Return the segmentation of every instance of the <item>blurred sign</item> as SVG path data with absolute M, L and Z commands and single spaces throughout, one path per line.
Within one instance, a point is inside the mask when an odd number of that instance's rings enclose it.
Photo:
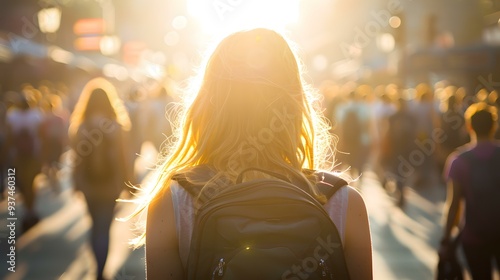
M 73 31 L 75 35 L 79 36 L 74 42 L 74 48 L 79 51 L 100 51 L 101 42 L 102 36 L 105 31 L 105 26 L 103 18 L 87 18 L 76 21 L 73 27 Z
M 79 51 L 100 51 L 101 36 L 92 36 L 88 37 L 82 37 L 75 39 L 74 44 L 74 48 Z
M 85 19 L 81 19 L 75 22 L 74 26 L 73 27 L 73 31 L 76 35 L 80 35 L 103 34 L 105 31 L 105 27 L 104 20 L 101 18 L 87 18 Z

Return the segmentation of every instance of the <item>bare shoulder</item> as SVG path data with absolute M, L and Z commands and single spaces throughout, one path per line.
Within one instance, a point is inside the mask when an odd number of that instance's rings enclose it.
M 348 194 L 350 204 L 351 203 L 360 203 L 364 205 L 364 199 L 361 193 L 355 188 L 349 185 L 346 186 L 346 187 Z
M 370 229 L 368 215 L 363 197 L 359 191 L 348 185 L 348 192 L 349 202 L 348 206 L 345 239 L 345 255 L 351 279 L 373 279 L 372 264 L 372 249 Z M 363 267 L 363 269 L 359 269 L 359 267 Z
M 351 216 L 362 217 L 367 220 L 367 212 L 366 205 L 364 199 L 362 195 L 358 190 L 351 186 L 346 186 L 348 194 L 348 214 Z
M 151 202 L 148 208 L 146 228 L 146 257 L 147 279 L 167 279 L 167 276 L 171 276 L 168 279 L 183 279 L 183 271 L 179 256 L 178 245 L 178 241 L 174 219 L 175 220 L 170 188 L 164 188 L 159 192 Z M 164 260 L 170 260 L 167 262 Z
M 171 193 L 170 188 L 163 188 L 163 189 L 159 191 L 156 195 L 151 201 L 148 207 L 148 214 L 151 214 L 153 217 L 155 213 L 163 213 L 163 214 L 167 213 L 167 211 L 172 205 L 172 197 Z

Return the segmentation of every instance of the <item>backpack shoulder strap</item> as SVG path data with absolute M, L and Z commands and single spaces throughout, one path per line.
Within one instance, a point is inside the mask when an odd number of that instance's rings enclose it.
M 181 173 L 179 174 L 175 174 L 171 179 L 175 181 L 193 197 L 196 197 L 201 189 L 199 185 L 193 183 L 188 180 L 185 173 Z
M 341 188 L 348 185 L 348 183 L 343 179 L 331 173 L 327 172 L 316 172 L 316 176 L 318 177 L 318 181 L 317 186 L 320 192 L 325 195 L 327 199 L 329 199 Z
M 196 178 L 203 179 L 202 181 L 209 179 L 212 173 L 208 167 L 199 166 L 195 171 L 190 174 L 190 179 L 187 178 L 186 173 L 181 173 L 174 175 L 172 179 L 178 182 L 180 186 L 186 190 L 192 197 L 197 197 L 203 187 L 199 184 L 196 184 Z M 318 180 L 317 186 L 320 192 L 325 195 L 328 200 L 341 188 L 349 184 L 343 179 L 329 172 L 318 171 L 312 172 L 317 176 Z M 311 172 L 310 170 L 306 170 L 306 172 Z
M 213 171 L 207 166 L 199 166 L 194 169 L 190 171 L 176 174 L 172 178 L 172 180 L 177 181 L 182 188 L 184 189 L 194 198 L 198 197 L 203 187 L 204 186 L 195 182 L 208 181 L 213 175 Z M 189 180 L 187 174 L 189 172 Z

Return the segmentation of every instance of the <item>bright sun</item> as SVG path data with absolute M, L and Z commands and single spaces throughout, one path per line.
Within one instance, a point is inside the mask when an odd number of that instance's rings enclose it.
M 299 0 L 215 0 L 211 1 L 201 0 L 187 0 L 189 14 L 199 21 L 199 23 L 203 30 L 207 35 L 214 36 L 242 29 L 258 27 L 264 27 L 279 30 L 285 29 L 287 25 L 294 23 L 298 20 L 299 12 Z

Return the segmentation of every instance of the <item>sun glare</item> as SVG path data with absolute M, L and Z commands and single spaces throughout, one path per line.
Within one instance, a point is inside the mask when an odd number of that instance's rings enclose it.
M 262 27 L 280 30 L 284 30 L 287 26 L 296 22 L 299 16 L 299 0 L 216 0 L 212 1 L 200 0 L 187 0 L 189 14 L 198 21 L 204 33 L 211 36 L 216 36 L 238 30 L 258 27 Z

